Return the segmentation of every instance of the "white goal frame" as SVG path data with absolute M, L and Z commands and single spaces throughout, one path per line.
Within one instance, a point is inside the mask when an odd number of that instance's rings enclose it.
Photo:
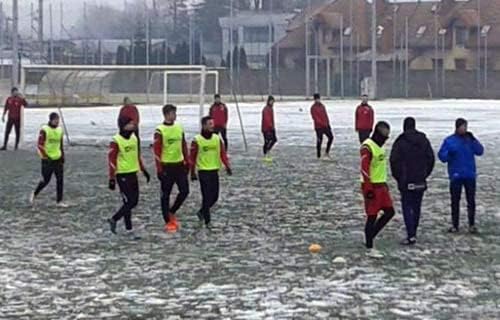
M 165 106 L 168 102 L 169 95 L 168 90 L 168 75 L 200 75 L 200 90 L 199 94 L 200 98 L 200 109 L 199 114 L 201 119 L 204 115 L 204 108 L 206 89 L 206 84 L 207 76 L 215 76 L 215 93 L 219 93 L 219 75 L 218 71 L 214 70 L 208 71 L 205 69 L 199 71 L 193 70 L 172 70 L 164 71 L 163 103 Z

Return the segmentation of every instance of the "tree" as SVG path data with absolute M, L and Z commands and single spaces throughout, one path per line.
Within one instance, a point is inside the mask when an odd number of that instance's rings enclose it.
M 74 35 L 78 37 L 92 38 L 96 38 L 98 34 L 104 38 L 129 38 L 135 29 L 135 25 L 130 23 L 131 18 L 127 16 L 125 12 L 106 5 L 87 5 L 87 20 L 85 20 L 83 14 L 76 20 Z
M 195 15 L 194 20 L 196 28 L 202 32 L 205 40 L 210 41 L 214 41 L 220 43 L 222 39 L 221 35 L 222 31 L 219 22 L 219 18 L 229 16 L 230 12 L 230 0 L 205 0 L 201 2 L 194 6 L 195 10 Z
M 244 48 L 242 46 L 240 49 L 240 54 L 239 52 L 240 58 L 240 69 L 244 70 L 247 69 L 248 69 L 248 64 L 246 52 Z
M 120 65 L 124 65 L 129 63 L 129 59 L 130 59 L 129 55 L 129 51 L 123 45 L 119 45 L 121 46 L 118 46 L 116 56 L 116 64 Z
M 228 51 L 226 55 L 225 66 L 227 66 L 229 68 L 231 65 L 231 51 Z
M 181 65 L 185 65 L 189 64 L 189 47 L 187 43 L 186 42 L 182 42 L 177 44 L 175 50 L 172 61 L 168 63 L 172 64 Z

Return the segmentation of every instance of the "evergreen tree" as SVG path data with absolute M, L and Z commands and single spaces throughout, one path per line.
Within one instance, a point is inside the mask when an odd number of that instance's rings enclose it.
M 247 69 L 248 69 L 248 64 L 246 52 L 244 48 L 242 46 L 240 49 L 240 54 L 239 52 L 240 58 L 240 69 L 244 70 Z
M 125 65 L 129 63 L 129 59 L 130 59 L 128 50 L 127 49 L 127 48 L 122 45 L 120 45 L 119 47 L 118 45 L 116 56 L 116 64 L 121 65 Z

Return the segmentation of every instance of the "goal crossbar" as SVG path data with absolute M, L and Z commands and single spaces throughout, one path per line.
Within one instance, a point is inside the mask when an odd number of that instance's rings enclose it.
M 168 71 L 164 71 L 164 75 L 163 98 L 163 103 L 166 104 L 168 103 L 168 95 L 169 97 L 168 88 L 168 75 L 199 75 L 203 76 L 202 72 L 193 70 L 170 70 Z M 205 73 L 205 77 L 210 76 L 214 76 L 215 78 L 214 86 L 215 90 L 215 93 L 219 93 L 219 75 L 218 71 L 212 70 L 210 71 L 206 71 Z

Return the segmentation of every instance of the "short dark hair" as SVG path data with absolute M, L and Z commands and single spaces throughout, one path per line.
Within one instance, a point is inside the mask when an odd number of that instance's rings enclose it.
M 202 118 L 201 121 L 201 125 L 204 126 L 208 123 L 208 121 L 212 120 L 213 118 L 210 116 L 206 116 Z
M 320 94 L 319 93 L 315 93 L 313 96 L 314 99 L 317 100 L 315 99 L 320 99 Z
M 380 121 L 376 124 L 375 129 L 375 131 L 378 131 L 383 128 L 389 130 L 390 130 L 390 126 L 389 123 L 388 123 L 384 121 Z
M 456 129 L 460 128 L 462 126 L 467 124 L 468 123 L 466 119 L 462 118 L 458 118 L 457 120 L 456 118 L 455 125 Z
M 214 99 L 221 98 L 221 97 L 219 93 L 218 93 L 214 95 Z
M 269 95 L 267 101 L 268 104 L 271 100 L 274 101 L 275 101 L 274 97 L 271 95 Z
M 164 115 L 165 115 L 172 112 L 176 112 L 177 108 L 177 107 L 171 104 L 168 104 L 164 106 L 162 110 L 163 114 Z
M 18 91 L 18 88 L 16 87 L 12 87 L 11 92 L 11 93 L 15 93 L 13 92 Z
M 59 114 L 55 112 L 53 112 L 49 114 L 49 121 L 51 121 L 55 119 L 58 119 L 59 118 Z
M 363 94 L 360 96 L 368 98 L 368 94 Z

